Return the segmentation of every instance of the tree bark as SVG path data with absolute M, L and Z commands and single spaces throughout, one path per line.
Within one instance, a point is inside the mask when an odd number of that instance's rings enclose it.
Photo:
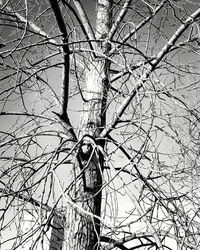
M 108 78 L 110 64 L 106 57 L 110 49 L 110 47 L 106 39 L 110 30 L 111 20 L 111 0 L 100 0 L 97 2 L 96 37 L 97 41 L 96 44 L 95 51 L 89 60 L 85 84 L 83 92 L 84 100 L 80 124 L 79 139 L 80 143 L 77 152 L 77 160 L 74 166 L 72 177 L 73 179 L 73 184 L 69 193 L 74 202 L 82 209 L 80 210 L 76 209 L 73 207 L 68 208 L 66 215 L 67 219 L 65 231 L 66 231 L 65 236 L 64 249 L 85 250 L 99 249 L 100 243 L 100 228 L 101 204 L 102 175 L 104 163 L 104 158 L 102 152 L 99 148 L 103 149 L 105 143 L 101 140 L 98 140 L 99 135 L 104 127 L 106 122 L 106 108 L 107 92 L 109 88 L 109 76 Z M 85 214 L 82 210 L 88 211 Z

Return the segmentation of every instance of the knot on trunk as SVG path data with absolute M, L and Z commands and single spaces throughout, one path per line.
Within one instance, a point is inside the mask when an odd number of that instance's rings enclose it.
M 85 144 L 85 143 L 81 145 L 79 151 L 79 157 L 80 157 L 82 161 L 88 161 L 90 158 L 93 150 L 93 146 L 92 148 L 91 144 Z
M 82 161 L 86 162 L 91 159 L 92 156 L 94 152 L 94 150 L 96 146 L 96 144 L 93 138 L 89 135 L 85 135 L 84 138 L 83 138 L 79 148 L 79 154 L 78 152 L 79 157 L 81 160 Z

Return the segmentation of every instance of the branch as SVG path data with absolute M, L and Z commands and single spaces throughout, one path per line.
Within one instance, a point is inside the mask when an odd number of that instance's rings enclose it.
M 67 111 L 68 106 L 69 90 L 69 84 L 70 64 L 70 52 L 68 42 L 68 34 L 64 20 L 58 3 L 57 0 L 49 0 L 50 3 L 56 19 L 58 26 L 62 36 L 63 44 L 63 46 L 62 44 L 64 60 L 63 77 L 62 93 L 61 98 L 62 98 L 61 103 L 62 107 L 61 113 L 60 115 L 54 112 L 66 126 L 64 126 L 71 135 L 74 140 L 77 141 L 77 140 L 76 136 L 69 119 Z
M 136 32 L 152 19 L 164 6 L 165 4 L 168 0 L 163 0 L 163 1 L 155 10 L 152 14 L 145 19 L 138 25 L 133 29 L 131 30 L 129 34 L 126 35 L 119 45 L 115 47 L 110 51 L 109 55 L 111 55 L 122 46 L 120 45 L 123 44 L 125 42 L 135 34 L 136 34 Z
M 130 156 L 126 149 L 123 147 L 122 143 L 119 143 L 113 138 L 109 135 L 108 134 L 108 139 L 110 139 L 110 140 L 113 144 L 117 146 L 117 149 L 118 147 L 121 151 L 127 158 L 130 162 L 134 162 L 134 157 Z M 152 160 L 148 157 L 149 156 L 144 155 L 144 158 L 150 161 Z M 134 150 L 136 152 L 140 155 L 142 153 Z
M 2 188 L 0 188 L 0 193 L 5 194 L 7 196 L 11 196 L 15 198 L 16 196 L 16 198 L 27 202 L 30 203 L 35 206 L 40 207 L 45 210 L 48 211 L 52 211 L 52 208 L 49 206 L 40 202 L 35 199 L 31 197 L 25 196 L 27 195 L 20 194 L 21 191 L 17 192 L 15 192 L 11 189 L 7 190 Z
M 78 12 L 83 25 L 86 32 L 90 40 L 95 40 L 95 37 L 94 32 L 88 18 L 86 13 L 80 1 L 78 0 L 73 0 L 74 4 L 75 5 Z
M 2 10 L 5 10 L 13 14 L 11 15 L 13 15 L 23 23 L 30 27 L 33 31 L 39 35 L 48 39 L 50 43 L 55 44 L 53 45 L 57 45 L 57 44 L 56 40 L 50 38 L 46 32 L 45 32 L 39 27 L 33 23 L 34 22 L 29 21 L 21 15 L 13 10 L 13 9 L 8 6 L 7 6 L 4 8 L 4 6 Z M 2 5 L 2 3 L 0 0 L 0 5 Z
M 193 14 L 189 16 L 186 20 L 175 33 L 169 40 L 167 43 L 157 55 L 155 59 L 151 62 L 152 67 L 153 68 L 148 71 L 150 71 L 155 68 L 158 64 L 163 58 L 171 49 L 175 44 L 178 39 L 183 33 L 191 24 L 195 22 L 196 19 L 200 17 L 200 8 L 193 13 Z
M 62 45 L 64 57 L 63 81 L 63 85 L 62 102 L 61 100 L 62 106 L 62 112 L 60 113 L 67 115 L 67 112 L 66 112 L 68 104 L 68 98 L 69 78 L 70 58 L 70 53 L 68 43 L 68 34 L 66 28 L 65 22 L 64 21 L 58 4 L 57 1 L 49 0 L 50 3 L 58 24 L 58 26 L 62 35 L 63 41 L 63 45 Z M 53 45 L 58 45 L 57 41 L 53 39 L 50 38 L 45 32 L 32 22 L 29 21 L 21 15 L 13 10 L 13 9 L 7 6 L 3 9 L 11 13 L 18 19 L 22 22 L 29 26 L 33 31 L 42 36 L 48 39 L 50 43 L 55 44 Z M 0 5 L 2 5 L 2 2 L 0 2 Z
M 34 70 L 34 65 L 39 64 L 43 59 L 33 64 L 27 59 L 29 58 L 26 58 L 26 61 L 30 64 L 31 68 L 31 69 L 34 73 L 36 75 L 36 79 L 40 81 L 46 85 L 47 87 L 48 85 L 48 87 L 53 94 L 53 98 L 54 97 L 57 104 L 60 104 L 60 101 L 55 91 L 54 90 L 49 83 L 42 78 L 42 77 L 38 75 L 36 70 Z M 45 58 L 49 58 L 53 56 L 55 55 L 53 53 L 53 55 L 51 54 L 47 57 Z M 30 73 L 28 72 L 25 73 L 30 75 Z M 57 56 L 57 53 L 56 54 Z
M 122 245 L 127 241 L 124 241 L 124 239 L 120 240 L 117 240 L 119 241 L 113 239 L 106 236 L 101 236 L 100 239 L 100 241 L 104 242 L 109 243 L 109 246 L 104 247 L 103 249 L 109 250 L 114 248 L 116 247 L 123 250 L 127 250 L 130 249 Z
M 113 122 L 108 125 L 108 126 L 104 128 L 99 137 L 102 138 L 106 137 L 113 129 L 117 124 L 119 120 L 130 103 L 134 97 L 137 93 L 140 88 L 142 87 L 142 84 L 139 80 L 135 85 L 135 86 L 129 95 L 124 100 L 121 105 L 116 112 L 115 115 Z
M 130 66 L 130 71 L 129 69 L 128 71 L 126 67 L 119 72 L 114 75 L 110 80 L 111 83 L 119 79 L 123 76 L 124 76 L 131 73 L 130 72 L 131 69 L 131 71 L 133 71 L 137 69 L 142 66 L 146 65 L 147 64 L 152 64 L 151 62 L 157 58 L 158 57 L 154 56 L 147 58 L 148 57 L 143 57 L 147 59 L 145 61 L 141 61 L 136 64 Z M 199 36 L 196 36 L 187 41 L 184 41 L 172 46 L 169 50 L 168 52 L 171 52 L 175 50 L 183 47 L 189 45 L 189 43 L 196 42 L 198 42 Z M 123 43 L 121 42 L 117 44 L 119 45 Z M 124 45 L 126 45 L 125 43 Z M 135 49 L 134 47 L 133 49 Z M 142 56 L 144 56 L 143 54 Z M 139 53 L 139 50 L 138 51 Z
M 17 12 L 15 11 L 11 8 L 7 6 L 5 8 L 4 5 L 0 11 L 10 12 L 13 15 L 19 20 L 23 23 L 30 27 L 35 33 L 49 40 L 47 41 L 54 45 L 59 46 L 60 46 L 57 41 L 53 39 L 45 32 L 39 27 L 33 23 L 34 22 L 29 21 Z M 82 67 L 83 69 L 83 64 L 80 62 L 78 62 L 81 69 Z M 0 44 L 0 47 L 4 47 L 4 44 Z M 2 4 L 1 0 L 0 1 L 0 7 Z M 73 14 L 75 14 L 74 11 Z M 72 53 L 71 51 L 70 53 Z
M 139 240 L 144 238 L 146 241 L 150 241 L 151 242 L 147 244 L 151 246 L 156 244 L 149 239 L 149 238 L 153 238 L 152 234 L 149 232 L 143 232 L 141 233 L 135 233 L 129 236 L 124 237 L 118 240 L 115 240 L 109 237 L 105 236 L 101 236 L 100 241 L 108 243 L 110 243 L 109 245 L 104 247 L 103 249 L 106 250 L 110 250 L 116 247 L 126 250 L 129 249 L 124 246 L 123 245 L 123 244 L 136 239 L 140 239 Z M 145 244 L 142 244 L 142 246 L 145 246 Z M 132 246 L 130 249 L 133 249 Z M 135 249 L 138 249 L 138 245 L 137 248 Z
M 90 36 L 91 33 L 89 32 L 87 32 L 87 30 L 84 24 L 81 20 L 78 15 L 74 9 L 66 0 L 62 0 L 63 5 L 66 5 L 70 10 L 73 14 L 77 20 L 79 24 L 82 29 L 83 32 L 86 38 L 89 43 L 90 49 L 93 50 L 94 50 L 94 49 L 91 42 L 93 40 L 94 36 L 94 33 L 93 36 Z M 92 31 L 91 31 L 92 33 L 94 32 Z
M 108 40 L 111 40 L 115 34 L 119 26 L 119 25 L 123 19 L 126 14 L 128 10 L 128 8 L 130 5 L 132 1 L 133 0 L 126 0 L 126 2 L 125 2 L 123 7 L 122 7 L 121 11 L 118 16 L 116 20 L 115 19 L 115 23 L 112 26 L 110 31 L 108 35 Z
M 166 44 L 152 61 L 149 67 L 145 73 L 137 80 L 134 87 L 128 96 L 126 97 L 121 105 L 116 112 L 115 117 L 112 123 L 110 124 L 101 132 L 100 137 L 102 138 L 108 135 L 116 125 L 126 109 L 134 97 L 147 80 L 151 74 L 156 68 L 156 67 L 161 61 L 164 57 L 171 49 L 174 45 L 178 39 L 183 33 L 196 19 L 200 17 L 200 7 L 199 9 L 189 16 L 186 20 L 175 33 L 169 40 Z
M 129 197 L 133 202 L 135 205 L 136 209 L 143 220 L 147 225 L 147 226 L 149 229 L 156 243 L 156 245 L 160 250 L 164 250 L 162 243 L 158 234 L 156 230 L 152 224 L 150 222 L 147 215 L 147 212 L 144 211 L 140 203 L 137 199 L 135 195 L 134 196 L 133 192 L 131 193 L 130 189 L 126 186 L 123 187 L 126 189 L 127 189 L 127 193 Z
M 78 140 L 73 128 L 68 117 L 67 113 L 61 114 L 58 113 L 54 111 L 51 112 L 54 113 L 60 120 L 60 122 L 64 129 L 65 134 L 69 133 L 71 137 L 71 139 L 73 142 L 77 142 Z
M 1 113 L 0 111 L 0 116 L 5 115 L 3 116 L 8 115 L 21 116 L 25 116 L 30 117 L 42 119 L 53 121 L 54 121 L 54 120 L 48 117 L 40 115 L 28 113 L 29 112 L 20 112 L 12 111 L 14 112 L 10 111 L 2 111 Z
M 68 34 L 64 20 L 58 3 L 57 0 L 49 0 L 50 4 L 55 16 L 58 26 L 62 36 L 63 44 L 62 46 L 64 59 L 63 77 L 62 96 L 62 102 L 61 100 L 62 109 L 61 114 L 67 116 L 68 99 L 69 89 L 69 81 L 70 61 L 70 53 L 68 45 Z

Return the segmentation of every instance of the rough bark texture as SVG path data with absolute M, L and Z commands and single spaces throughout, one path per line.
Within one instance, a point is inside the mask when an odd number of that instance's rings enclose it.
M 102 174 L 104 161 L 103 156 L 99 147 L 103 148 L 105 144 L 97 139 L 105 124 L 105 112 L 107 95 L 106 94 L 109 87 L 108 70 L 109 72 L 109 63 L 105 56 L 109 50 L 109 45 L 104 38 L 107 36 L 110 29 L 111 13 L 111 0 L 99 0 L 97 4 L 96 38 L 99 40 L 96 44 L 96 56 L 92 55 L 88 63 L 88 69 L 86 73 L 86 79 L 83 93 L 85 101 L 83 107 L 80 124 L 79 140 L 81 141 L 77 155 L 77 163 L 75 164 L 73 172 L 74 184 L 70 192 L 70 195 L 76 204 L 83 209 L 91 214 L 89 215 L 77 209 L 69 208 L 66 215 L 67 219 L 66 230 L 66 239 L 64 249 L 83 250 L 98 249 L 100 245 L 99 239 L 100 231 L 100 222 L 97 217 L 101 217 L 101 200 Z M 95 217 L 91 216 L 92 213 Z

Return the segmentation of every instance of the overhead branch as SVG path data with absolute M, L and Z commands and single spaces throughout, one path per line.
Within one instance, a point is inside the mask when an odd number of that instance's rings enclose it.
M 95 40 L 95 35 L 89 20 L 87 15 L 80 1 L 78 0 L 73 0 L 73 2 L 76 8 L 83 26 L 87 34 L 87 35 L 91 41 L 94 40 Z
M 149 242 L 154 243 L 149 239 L 153 237 L 151 233 L 149 232 L 143 232 L 141 233 L 134 233 L 133 235 L 127 236 L 124 237 L 118 240 L 116 240 L 106 236 L 101 236 L 100 240 L 103 242 L 109 243 L 109 245 L 104 247 L 104 250 L 109 250 L 113 249 L 117 247 L 121 249 L 131 249 L 133 248 L 128 248 L 122 245 L 133 240 L 138 239 L 138 240 L 145 239 L 147 241 L 151 241 Z
M 126 14 L 128 10 L 128 8 L 130 5 L 132 1 L 133 0 L 126 0 L 117 18 L 113 24 L 108 35 L 107 39 L 110 40 L 112 39 L 116 32 L 119 26 L 119 25 L 123 19 Z
M 50 36 L 39 27 L 35 24 L 33 22 L 29 21 L 20 14 L 17 12 L 13 10 L 13 9 L 6 5 L 6 7 L 2 7 L 1 12 L 1 13 L 5 12 L 9 12 L 13 15 L 19 20 L 23 23 L 27 25 L 27 27 L 30 27 L 31 29 L 32 30 L 37 34 L 49 40 L 50 43 L 57 45 L 57 41 L 49 37 Z M 2 5 L 2 2 L 0 2 L 0 5 Z
M 43 209 L 47 211 L 51 211 L 52 209 L 51 207 L 46 204 L 44 204 L 37 200 L 31 197 L 21 194 L 21 191 L 19 192 L 14 191 L 9 188 L 10 189 L 6 189 L 0 188 L 0 193 L 2 194 L 1 197 L 4 196 L 11 196 L 17 199 L 20 199 L 27 202 L 27 203 L 31 203 L 33 205 L 37 207 L 41 207 Z
M 69 120 L 67 112 L 68 102 L 69 86 L 69 82 L 70 60 L 70 54 L 68 42 L 68 34 L 67 32 L 65 23 L 61 12 L 57 1 L 49 0 L 50 3 L 56 19 L 59 29 L 61 33 L 63 42 L 62 41 L 63 56 L 64 60 L 63 61 L 64 66 L 63 69 L 63 78 L 62 95 L 61 106 L 62 110 L 61 111 L 61 116 L 59 113 L 59 118 L 63 121 L 64 121 L 68 130 L 75 140 L 77 139 L 73 136 L 76 134 L 72 131 L 72 127 Z M 7 5 L 2 7 L 1 12 L 6 12 L 10 13 L 20 21 L 23 23 L 37 34 L 47 39 L 52 44 L 59 46 L 58 42 L 50 37 L 50 36 L 39 27 L 35 24 L 33 22 L 29 21 L 20 14 L 8 6 Z M 2 5 L 2 2 L 0 2 L 0 5 Z M 33 74 L 33 75 L 38 73 L 37 72 Z M 43 79 L 39 77 L 40 78 L 39 80 Z
M 175 44 L 178 39 L 189 26 L 197 20 L 197 18 L 200 18 L 200 7 L 199 9 L 195 11 L 192 15 L 189 16 L 186 20 L 179 28 L 160 51 L 155 58 L 155 59 L 152 60 L 150 65 L 145 73 L 136 81 L 134 86 L 132 90 L 129 95 L 125 98 L 121 105 L 116 112 L 115 117 L 112 123 L 111 123 L 106 127 L 104 129 L 101 133 L 100 136 L 102 138 L 108 135 L 117 124 L 126 109 L 139 90 L 144 84 L 147 80 L 151 74 L 156 68 L 157 66 L 162 60 L 170 51 L 171 49 Z
M 58 3 L 57 0 L 49 0 L 50 3 L 56 19 L 59 29 L 60 30 L 63 42 L 62 49 L 63 47 L 63 60 L 64 58 L 63 77 L 62 96 L 62 102 L 61 100 L 62 109 L 61 114 L 67 116 L 68 99 L 69 89 L 69 81 L 70 61 L 70 53 L 68 43 L 68 34 L 64 20 Z
M 162 244 L 161 238 L 160 237 L 158 229 L 157 231 L 156 229 L 149 219 L 147 215 L 148 211 L 149 210 L 145 211 L 143 208 L 133 192 L 131 192 L 129 188 L 125 186 L 124 189 L 128 190 L 127 191 L 127 193 L 130 199 L 134 204 L 137 211 L 141 218 L 147 225 L 149 230 L 153 237 L 155 241 L 156 242 L 152 245 L 156 245 L 157 249 L 164 250 L 164 248 Z
M 112 83 L 118 80 L 122 77 L 128 74 L 131 74 L 130 70 L 133 71 L 141 67 L 142 66 L 149 64 L 152 64 L 153 66 L 152 61 L 153 61 L 157 58 L 155 54 L 155 56 L 149 57 L 150 58 L 144 57 L 146 59 L 145 61 L 141 61 L 136 64 L 130 65 L 129 70 L 126 68 L 122 69 L 122 70 L 117 72 L 112 78 L 111 76 L 110 82 Z M 191 40 L 184 41 L 174 45 L 170 48 L 168 52 L 172 52 L 173 51 L 181 48 L 185 48 L 187 46 L 191 43 L 193 42 L 197 42 L 199 38 L 199 36 L 196 36 L 190 39 Z M 115 90 L 116 92 L 120 90 Z M 121 44 L 123 43 L 118 43 Z M 111 88 L 113 88 L 112 86 Z
M 157 55 L 155 59 L 151 62 L 151 66 L 149 70 L 150 71 L 156 67 L 157 65 L 163 58 L 171 49 L 175 44 L 176 42 L 183 33 L 190 25 L 196 21 L 196 19 L 200 18 L 200 8 L 193 13 L 193 14 L 189 16 L 186 20 L 179 28 L 169 40 L 166 44 Z
M 24 17 L 9 6 L 6 3 L 6 6 L 2 6 L 1 10 L 0 8 L 0 13 L 6 13 L 11 15 L 21 22 L 27 25 L 28 28 L 29 26 L 30 31 L 31 31 L 40 36 L 48 40 L 49 43 L 53 45 L 61 47 L 60 46 L 60 45 L 56 40 L 52 38 L 38 26 L 36 24 Z M 83 68 L 83 64 L 79 61 L 77 62 L 80 68 Z M 6 46 L 4 44 L 0 44 L 0 48 L 2 45 L 2 47 Z M 78 18 L 78 17 L 77 13 L 75 17 Z M 0 7 L 2 4 L 2 2 L 0 2 Z M 81 22 L 79 18 L 78 22 Z M 72 51 L 70 51 L 70 54 L 72 54 Z M 75 15 L 75 12 L 72 13 Z M 71 10 L 74 8 L 70 9 Z M 84 27 L 83 28 L 84 30 Z M 2 55 L 2 52 L 1 53 Z
M 62 92 L 61 99 L 62 97 L 61 104 L 61 114 L 57 114 L 55 111 L 54 113 L 58 115 L 59 119 L 63 122 L 64 127 L 71 135 L 75 141 L 77 140 L 76 136 L 70 122 L 67 111 L 68 106 L 69 90 L 69 84 L 70 64 L 70 52 L 68 42 L 68 34 L 63 16 L 62 14 L 57 0 L 49 0 L 50 3 L 56 19 L 59 29 L 60 30 L 63 42 L 62 46 L 63 52 L 63 62 L 64 66 L 63 67 Z
M 129 248 L 128 248 L 123 245 L 125 243 L 121 241 L 123 240 L 119 240 L 119 241 L 113 239 L 106 236 L 101 236 L 100 240 L 103 242 L 109 243 L 109 246 L 104 247 L 104 249 L 108 250 L 108 249 L 110 250 L 117 247 L 118 248 L 124 250 L 129 250 Z
M 65 0 L 62 0 L 63 5 L 66 5 L 73 14 L 78 22 L 88 42 L 91 50 L 94 51 L 94 49 L 91 41 L 94 40 L 91 38 L 95 36 L 93 35 L 94 36 L 90 36 L 90 32 L 88 32 L 87 28 L 86 30 L 86 25 L 84 25 L 84 24 L 79 16 L 75 10 L 71 5 L 70 3 Z M 91 31 L 92 33 L 94 32 L 92 31 Z
M 157 7 L 151 15 L 144 19 L 141 23 L 136 26 L 122 39 L 121 44 L 119 44 L 116 46 L 111 50 L 110 49 L 109 55 L 111 55 L 122 46 L 123 42 L 124 43 L 134 35 L 146 24 L 162 9 L 168 0 L 163 0 L 161 4 Z

